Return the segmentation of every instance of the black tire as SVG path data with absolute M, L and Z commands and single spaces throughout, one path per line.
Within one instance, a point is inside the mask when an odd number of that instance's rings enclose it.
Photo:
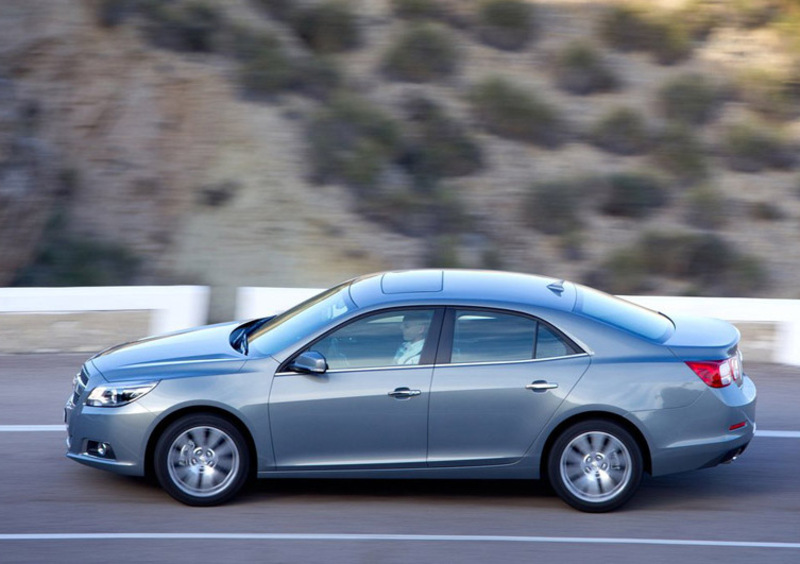
M 595 513 L 611 511 L 620 507 L 631 499 L 640 484 L 643 472 L 643 457 L 637 442 L 626 429 L 615 423 L 603 420 L 588 420 L 569 427 L 555 440 L 548 459 L 548 475 L 551 485 L 559 497 L 573 507 L 582 511 Z
M 157 441 L 154 453 L 154 468 L 157 479 L 162 488 L 175 499 L 190 506 L 209 506 L 222 504 L 233 498 L 247 482 L 249 476 L 250 454 L 247 443 L 239 430 L 227 420 L 213 414 L 194 414 L 181 418 L 169 425 Z

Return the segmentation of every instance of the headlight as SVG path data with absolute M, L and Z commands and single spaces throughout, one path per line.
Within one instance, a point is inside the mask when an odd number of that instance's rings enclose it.
M 159 382 L 150 382 L 122 385 L 102 385 L 93 389 L 86 401 L 86 406 L 99 407 L 114 407 L 121 406 L 134 401 L 152 390 Z

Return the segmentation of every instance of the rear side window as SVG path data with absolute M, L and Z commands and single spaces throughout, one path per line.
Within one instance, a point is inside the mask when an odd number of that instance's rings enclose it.
M 535 358 L 539 359 L 561 357 L 576 354 L 580 352 L 577 348 L 558 334 L 552 329 L 543 323 L 538 323 L 537 339 L 535 353 Z
M 475 310 L 456 310 L 453 323 L 453 340 L 450 363 L 497 362 L 537 359 L 567 356 L 578 352 L 574 346 L 545 324 L 530 318 L 509 313 Z

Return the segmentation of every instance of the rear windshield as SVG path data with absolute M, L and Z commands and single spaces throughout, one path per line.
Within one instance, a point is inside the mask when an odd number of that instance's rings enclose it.
M 584 286 L 578 286 L 580 291 L 576 311 L 587 316 L 625 330 L 650 340 L 662 342 L 667 339 L 672 332 L 674 327 L 670 319 L 663 314 L 616 297 Z

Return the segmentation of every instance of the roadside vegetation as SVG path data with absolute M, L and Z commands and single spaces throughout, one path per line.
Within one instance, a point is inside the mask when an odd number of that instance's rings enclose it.
M 465 235 L 487 240 L 485 264 L 503 265 L 506 234 L 491 221 L 491 213 L 465 198 L 460 187 L 481 184 L 490 202 L 495 178 L 518 173 L 498 168 L 511 147 L 522 160 L 558 162 L 541 177 L 514 176 L 518 185 L 512 220 L 533 242 L 553 240 L 566 259 L 580 262 L 600 286 L 616 292 L 649 291 L 660 279 L 684 281 L 686 293 L 747 293 L 768 282 L 768 267 L 739 250 L 725 237 L 735 218 L 771 223 L 794 218 L 777 202 L 735 202 L 729 175 L 790 174 L 800 165 L 800 4 L 792 0 L 726 2 L 691 0 L 666 7 L 645 1 L 602 4 L 584 37 L 556 41 L 550 30 L 563 24 L 563 8 L 522 0 L 391 0 L 385 15 L 366 14 L 348 0 L 252 0 L 249 4 L 258 18 L 244 21 L 222 0 L 97 0 L 97 23 L 107 28 L 131 24 L 155 47 L 230 65 L 242 97 L 249 102 L 279 105 L 303 128 L 309 179 L 316 184 L 339 184 L 353 191 L 356 211 L 398 233 L 430 241 L 426 265 L 463 265 Z M 757 29 L 769 34 L 785 62 L 773 67 L 754 64 L 711 72 L 696 55 L 717 33 L 748 33 Z M 637 231 L 636 243 L 606 254 L 593 247 L 591 229 L 602 229 L 607 221 Z M 662 215 L 685 226 L 686 233 L 645 232 L 645 221 L 657 223 Z M 589 150 L 603 171 L 560 160 L 560 154 L 585 154 Z M 649 65 L 661 83 L 644 94 L 637 71 Z M 106 257 L 106 249 L 72 240 L 70 252 Z M 136 260 L 120 252 L 122 264 L 108 266 L 108 272 L 130 272 Z M 45 247 L 38 264 L 48 261 Z M 354 66 L 366 74 L 352 75 Z

